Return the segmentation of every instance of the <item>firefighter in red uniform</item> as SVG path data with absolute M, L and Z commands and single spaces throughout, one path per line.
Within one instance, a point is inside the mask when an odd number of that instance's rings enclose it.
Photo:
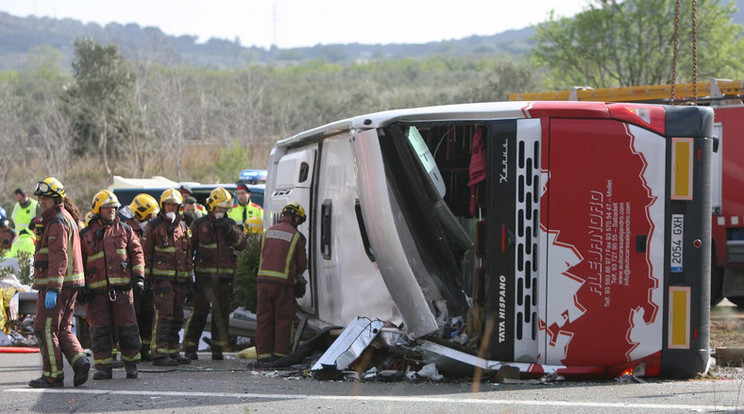
M 93 376 L 93 380 L 112 379 L 112 352 L 115 336 L 122 356 L 127 378 L 138 378 L 136 363 L 140 358 L 141 345 L 134 306 L 134 295 L 132 290 L 142 291 L 144 287 L 144 258 L 139 238 L 130 226 L 121 222 L 116 213 L 120 205 L 116 196 L 108 190 L 102 190 L 93 197 L 92 208 L 93 218 L 85 229 L 81 230 L 82 253 L 85 270 L 86 287 L 90 294 L 86 301 L 86 310 L 92 330 L 92 348 L 96 370 Z
M 298 278 L 307 269 L 306 238 L 297 230 L 297 226 L 306 221 L 305 210 L 296 201 L 287 205 L 282 209 L 280 221 L 265 232 L 262 239 L 261 259 L 257 276 L 257 321 L 256 340 L 257 366 L 269 363 L 289 354 L 291 346 L 292 323 L 296 315 L 295 284 L 299 282 Z
M 211 337 L 212 360 L 223 360 L 223 351 L 229 348 L 229 337 L 228 332 L 229 316 L 233 299 L 233 283 L 237 266 L 237 257 L 235 252 L 245 249 L 247 242 L 237 227 L 235 221 L 225 215 L 231 207 L 231 195 L 226 189 L 219 187 L 212 191 L 207 201 L 209 211 L 208 215 L 197 219 L 191 224 L 192 244 L 195 251 L 194 268 L 195 275 L 194 296 L 192 303 L 193 310 L 186 324 L 184 339 L 185 356 L 196 361 L 199 341 L 210 310 L 210 302 L 212 308 Z
M 71 330 L 74 307 L 78 291 L 84 284 L 84 277 L 78 226 L 80 214 L 72 201 L 66 197 L 66 192 L 61 182 L 52 176 L 42 181 L 38 182 L 34 194 L 38 197 L 42 212 L 43 232 L 34 257 L 34 281 L 33 286 L 38 292 L 34 330 L 38 340 L 43 363 L 42 376 L 29 382 L 29 386 L 39 388 L 62 387 L 64 382 L 63 363 L 62 354 L 74 369 L 74 386 L 80 386 L 88 380 L 90 363 L 76 337 Z
M 142 345 L 140 351 L 141 361 L 152 361 L 152 357 L 150 351 L 150 345 L 152 337 L 152 327 L 154 315 L 154 309 L 152 288 L 151 284 L 146 283 L 143 291 L 134 290 L 134 302 L 135 312 L 137 316 L 137 324 Z M 144 244 L 144 232 L 149 221 L 155 217 L 159 212 L 158 202 L 151 195 L 144 193 L 139 193 L 130 204 L 119 211 L 119 215 L 125 223 L 133 229 L 135 234 L 139 237 L 141 244 Z
M 192 361 L 179 353 L 179 332 L 183 323 L 183 305 L 188 290 L 193 286 L 192 273 L 192 261 L 191 234 L 178 211 L 183 199 L 177 189 L 169 188 L 162 193 L 160 199 L 160 214 L 149 222 L 145 233 L 144 250 L 146 269 L 146 277 L 153 286 L 155 317 L 153 321 L 151 349 L 153 365 L 172 366 L 179 364 L 187 364 Z

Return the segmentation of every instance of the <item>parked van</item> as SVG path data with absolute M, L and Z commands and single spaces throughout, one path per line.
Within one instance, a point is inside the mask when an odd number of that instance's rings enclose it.
M 282 207 L 293 200 L 303 204 L 310 219 L 299 228 L 308 238 L 308 291 L 299 302 L 301 311 L 313 322 L 347 326 L 359 316 L 381 319 L 395 326 L 429 353 L 491 370 L 508 364 L 532 375 L 552 371 L 566 376 L 613 376 L 631 369 L 637 375 L 687 377 L 706 371 L 709 363 L 710 189 L 713 113 L 710 108 L 591 102 L 542 102 L 485 103 L 396 110 L 355 117 L 319 127 L 279 141 L 271 152 L 264 204 L 266 227 L 278 221 Z

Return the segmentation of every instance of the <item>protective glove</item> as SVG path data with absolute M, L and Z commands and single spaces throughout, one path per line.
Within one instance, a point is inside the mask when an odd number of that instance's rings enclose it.
M 296 298 L 300 298 L 304 296 L 306 292 L 306 288 L 307 282 L 303 275 L 298 275 L 297 279 L 293 287 L 294 289 L 294 297 Z
M 83 304 L 90 302 L 92 298 L 92 293 L 88 287 L 82 287 L 78 289 L 78 293 L 76 299 L 76 303 Z
M 47 309 L 51 309 L 55 307 L 56 306 L 58 293 L 55 291 L 50 290 L 46 292 L 45 301 L 45 306 Z
M 138 295 L 144 291 L 145 287 L 145 281 L 143 276 L 137 276 L 133 279 L 132 283 L 132 287 L 134 291 L 134 293 L 138 294 Z
M 222 217 L 224 218 L 217 219 L 214 224 L 217 229 L 224 232 L 224 231 L 229 229 L 230 227 L 230 222 L 227 217 Z

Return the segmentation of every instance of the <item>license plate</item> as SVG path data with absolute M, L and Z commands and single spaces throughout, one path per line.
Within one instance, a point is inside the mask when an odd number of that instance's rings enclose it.
M 670 248 L 671 258 L 670 262 L 671 272 L 679 273 L 683 271 L 683 249 L 684 227 L 684 215 L 680 214 L 673 214 L 671 222 L 671 243 Z

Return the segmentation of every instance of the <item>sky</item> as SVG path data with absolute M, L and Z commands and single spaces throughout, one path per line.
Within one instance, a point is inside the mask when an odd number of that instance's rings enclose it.
M 33 15 L 39 17 L 68 18 L 104 25 L 111 22 L 123 24 L 136 23 L 142 27 L 156 26 L 169 35 L 198 35 L 198 42 L 204 42 L 212 37 L 233 40 L 239 38 L 243 46 L 250 46 L 287 48 L 339 43 L 387 44 L 392 43 L 422 43 L 462 38 L 474 35 L 486 36 L 512 29 L 520 29 L 547 19 L 552 9 L 558 17 L 569 17 L 583 10 L 589 0 L 519 0 L 515 1 L 493 0 L 376 0 L 369 1 L 345 0 L 81 0 L 0 0 L 0 10 L 19 17 Z

